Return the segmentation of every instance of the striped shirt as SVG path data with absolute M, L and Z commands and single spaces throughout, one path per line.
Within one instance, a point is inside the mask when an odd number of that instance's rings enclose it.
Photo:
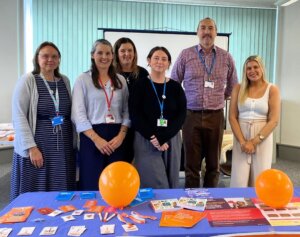
M 204 52 L 200 45 L 198 45 L 183 50 L 177 59 L 172 70 L 171 77 L 174 80 L 183 83 L 187 100 L 187 109 L 194 110 L 216 110 L 224 108 L 224 99 L 230 96 L 234 85 L 237 83 L 237 75 L 236 70 L 232 56 L 226 51 L 216 46 L 213 49 L 210 53 L 204 55 Z M 209 80 L 208 74 L 205 69 L 205 66 L 199 58 L 199 52 L 205 61 L 206 66 L 209 70 L 213 61 L 214 53 L 215 55 L 215 61 L 210 78 L 213 83 L 213 88 L 209 87 L 205 87 L 205 81 Z

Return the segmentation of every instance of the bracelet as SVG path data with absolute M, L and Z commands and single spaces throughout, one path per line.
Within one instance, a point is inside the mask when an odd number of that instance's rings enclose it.
M 122 129 L 119 131 L 126 133 L 127 133 L 127 130 L 122 130 Z

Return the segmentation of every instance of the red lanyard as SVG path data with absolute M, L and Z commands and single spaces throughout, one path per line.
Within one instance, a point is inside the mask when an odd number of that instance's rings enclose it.
M 107 95 L 106 89 L 103 84 L 100 78 L 99 80 L 98 80 L 105 94 L 107 106 L 108 107 L 108 111 L 110 111 L 112 101 L 113 97 L 113 93 L 114 91 L 112 85 L 112 81 L 110 78 L 111 88 L 111 95 L 109 99 L 108 97 L 108 93 Z

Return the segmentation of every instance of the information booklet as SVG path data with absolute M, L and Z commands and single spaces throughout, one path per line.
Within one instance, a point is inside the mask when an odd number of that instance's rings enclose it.
M 153 189 L 151 188 L 143 188 L 139 190 L 137 197 L 141 198 L 142 199 L 150 199 L 154 197 Z
M 185 227 L 189 228 L 194 226 L 195 225 L 204 218 L 205 218 L 206 214 L 205 212 L 197 212 L 197 211 L 181 209 L 182 210 L 172 211 L 164 211 L 163 210 L 161 219 L 159 225 L 165 227 Z
M 80 199 L 95 199 L 96 197 L 96 193 L 94 192 L 81 192 L 80 195 Z
M 129 205 L 131 207 L 133 207 L 147 202 L 154 197 L 153 189 L 151 188 L 142 188 L 144 189 L 140 189 L 136 197 Z
M 156 213 L 158 213 L 164 211 L 169 211 L 182 209 L 183 208 L 178 205 L 178 199 L 166 199 L 162 200 L 154 200 L 150 201 L 151 205 L 151 206 Z
M 183 208 L 188 209 L 200 211 L 204 211 L 206 205 L 207 199 L 196 198 L 182 197 L 181 197 L 178 202 L 178 205 Z
M 75 192 L 61 192 L 56 196 L 56 200 L 59 201 L 66 201 L 73 200 L 71 199 L 75 196 Z
M 31 206 L 27 206 L 25 207 L 19 207 L 13 208 L 8 212 L 2 216 L 0 218 L 0 223 L 12 223 L 25 222 L 31 213 L 33 209 L 33 207 Z

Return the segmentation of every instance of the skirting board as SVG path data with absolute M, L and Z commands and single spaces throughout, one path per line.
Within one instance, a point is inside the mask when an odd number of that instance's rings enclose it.
M 277 144 L 276 148 L 277 150 L 276 155 L 277 153 L 277 158 L 282 160 L 282 159 L 294 161 L 300 161 L 300 147 L 288 145 L 282 144 Z

